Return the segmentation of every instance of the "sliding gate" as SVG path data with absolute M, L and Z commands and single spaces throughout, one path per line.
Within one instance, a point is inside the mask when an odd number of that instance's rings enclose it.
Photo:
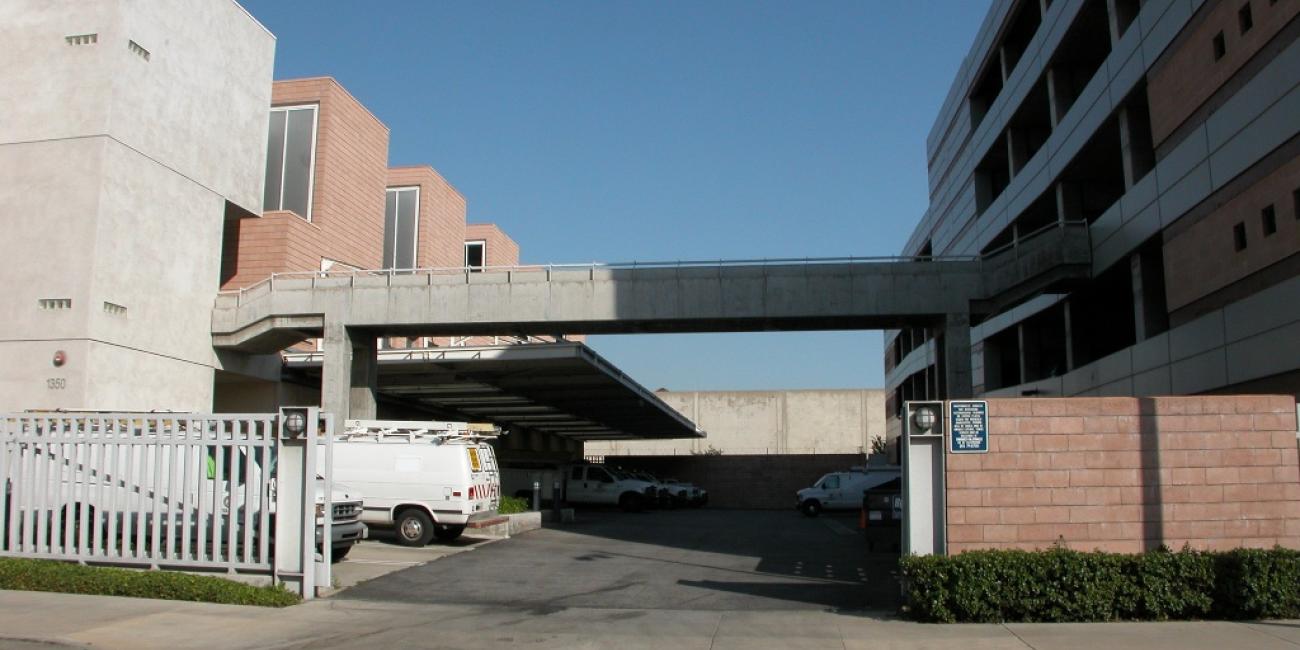
M 277 414 L 25 413 L 0 415 L 0 482 L 4 487 L 0 524 L 0 555 L 165 569 L 203 570 L 272 575 L 311 598 L 314 584 L 329 585 L 327 543 L 316 558 L 317 506 L 331 513 L 329 481 L 303 469 L 330 458 L 332 418 L 312 408 L 294 408 Z M 329 539 L 329 517 L 323 517 L 324 539 Z M 276 549 L 276 540 L 296 547 Z

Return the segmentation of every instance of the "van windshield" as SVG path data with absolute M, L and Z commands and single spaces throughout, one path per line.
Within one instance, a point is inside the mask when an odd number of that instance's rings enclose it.
M 818 481 L 817 486 L 822 489 L 838 489 L 840 485 L 840 477 L 836 474 L 828 474 Z

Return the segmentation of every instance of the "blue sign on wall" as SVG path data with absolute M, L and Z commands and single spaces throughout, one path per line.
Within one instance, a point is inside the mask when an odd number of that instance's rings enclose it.
M 962 401 L 955 400 L 949 402 L 949 436 L 951 453 L 985 453 L 989 452 L 987 401 L 966 400 Z

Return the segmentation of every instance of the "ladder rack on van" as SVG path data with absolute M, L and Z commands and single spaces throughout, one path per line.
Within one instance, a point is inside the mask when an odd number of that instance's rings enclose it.
M 347 441 L 371 439 L 377 442 L 382 442 L 387 439 L 405 439 L 409 442 L 415 442 L 419 439 L 430 438 L 445 441 L 464 440 L 473 441 L 494 439 L 500 435 L 500 429 L 489 423 L 478 423 L 439 421 L 346 420 L 343 433 L 337 439 Z

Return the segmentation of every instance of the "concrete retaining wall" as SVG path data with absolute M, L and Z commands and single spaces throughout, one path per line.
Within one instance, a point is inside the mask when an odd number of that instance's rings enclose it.
M 984 548 L 1042 548 L 1061 542 L 1074 549 L 1134 552 L 1152 549 L 1164 544 L 1175 549 L 1187 544 L 1199 549 L 1286 546 L 1300 549 L 1300 480 L 1295 399 L 1289 396 L 1211 396 L 1203 397 L 1028 399 L 989 399 L 990 453 L 946 456 L 948 553 Z

